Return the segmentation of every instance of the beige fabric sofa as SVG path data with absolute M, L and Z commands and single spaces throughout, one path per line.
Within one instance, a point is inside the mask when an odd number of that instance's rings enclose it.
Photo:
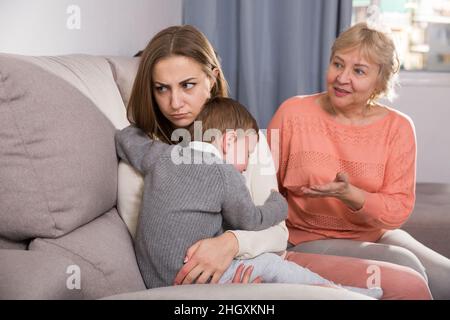
M 128 125 L 125 109 L 138 64 L 137 58 L 78 55 L 46 57 L 35 57 L 0 54 L 0 299 L 274 299 L 366 299 L 364 296 L 340 290 L 297 285 L 268 284 L 256 285 L 193 285 L 146 290 L 137 265 L 133 247 L 132 233 L 137 221 L 135 213 L 140 203 L 140 186 L 136 184 L 137 174 L 127 166 L 118 163 L 114 146 L 114 131 Z M 420 232 L 420 225 L 412 225 L 416 231 Z

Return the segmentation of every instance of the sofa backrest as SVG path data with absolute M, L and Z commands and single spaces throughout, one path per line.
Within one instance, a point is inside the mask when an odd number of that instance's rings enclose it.
M 141 58 L 139 57 L 133 57 L 107 56 L 106 58 L 111 67 L 114 79 L 121 95 L 125 107 L 127 106 L 130 98 L 132 89 L 134 82 L 138 69 Z
M 102 215 L 116 205 L 118 164 L 114 144 L 114 131 L 128 125 L 124 104 L 108 61 L 102 57 L 82 55 L 74 55 L 55 57 L 34 57 L 0 54 L 0 237 L 9 241 L 20 241 L 37 237 L 52 238 L 62 236 Z
M 125 162 L 120 161 L 118 171 L 118 190 L 117 209 L 122 219 L 126 224 L 131 235 L 134 239 L 136 232 L 138 219 L 142 200 L 142 196 L 144 184 L 143 178 L 141 174 Z M 123 99 L 125 106 L 127 106 L 131 93 L 135 77 L 139 66 L 140 58 L 110 57 L 106 57 L 111 66 L 115 80 Z

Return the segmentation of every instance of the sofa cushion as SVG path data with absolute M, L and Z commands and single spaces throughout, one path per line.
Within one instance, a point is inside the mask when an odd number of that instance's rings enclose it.
M 118 211 L 123 220 L 126 224 L 133 239 L 135 236 L 143 192 L 143 178 L 141 174 L 125 162 L 120 160 L 118 174 L 118 194 L 117 205 Z M 115 57 L 107 57 L 108 62 L 110 63 L 114 78 L 121 94 L 125 106 L 127 107 L 136 75 L 140 62 L 140 58 Z
M 116 84 L 120 92 L 125 107 L 128 106 L 129 98 L 130 98 L 132 89 L 134 84 L 134 80 L 136 76 L 139 66 L 140 58 L 116 57 L 112 56 L 107 58 L 108 62 L 110 63 Z
M 72 260 L 80 269 L 82 294 L 85 299 L 93 299 L 121 293 L 146 290 L 138 268 L 131 239 L 126 227 L 115 209 L 111 211 L 88 224 L 58 239 L 35 239 L 29 244 L 29 249 L 34 252 L 43 252 L 58 255 Z
M 94 103 L 95 106 L 109 119 L 116 129 L 121 129 L 129 125 L 126 115 L 125 108 L 110 65 L 104 57 L 78 54 L 72 55 L 56 56 L 46 57 L 32 56 L 14 55 L 15 58 L 34 64 L 66 81 L 76 88 Z
M 82 299 L 83 297 L 80 290 L 68 285 L 71 281 L 70 267 L 75 264 L 72 260 L 57 255 L 40 252 L 33 252 L 22 250 L 0 250 L 0 300 L 35 299 Z
M 287 284 L 263 283 L 261 284 L 222 284 L 188 285 L 164 287 L 143 291 L 106 297 L 104 300 L 260 300 L 258 301 L 267 300 L 374 300 L 373 298 L 346 290 L 310 285 Z
M 26 241 L 14 241 L 0 237 L 0 249 L 7 249 L 22 250 L 26 250 L 29 242 L 25 240 Z
M 38 237 L 54 238 L 59 237 L 92 220 L 111 209 L 116 204 L 117 186 L 117 157 L 115 151 L 114 138 L 115 128 L 107 118 L 101 113 L 93 102 L 72 85 L 60 77 L 18 57 L 0 54 L 0 138 L 0 219 L 0 237 L 17 241 Z
M 140 211 L 144 186 L 144 180 L 142 175 L 130 165 L 122 161 L 119 162 L 118 179 L 118 191 L 117 208 L 121 217 L 127 226 L 130 233 L 133 239 L 135 238 Z

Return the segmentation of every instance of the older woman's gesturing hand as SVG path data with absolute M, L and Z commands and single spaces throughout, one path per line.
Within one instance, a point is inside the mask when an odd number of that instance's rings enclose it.
M 347 173 L 340 172 L 339 174 L 338 172 L 334 181 L 328 184 L 317 186 L 304 186 L 301 188 L 301 192 L 304 197 L 317 198 L 333 197 L 340 200 L 353 210 L 356 211 L 360 210 L 364 205 L 365 200 L 365 196 L 364 191 L 356 187 L 349 183 L 349 179 Z

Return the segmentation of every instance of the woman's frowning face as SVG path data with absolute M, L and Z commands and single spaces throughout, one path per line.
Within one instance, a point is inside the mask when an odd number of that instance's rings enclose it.
M 172 123 L 175 128 L 185 128 L 192 124 L 202 109 L 205 102 L 210 96 L 211 89 L 214 84 L 214 80 L 209 77 L 203 70 L 201 65 L 193 59 L 188 57 L 175 55 L 163 59 L 157 62 L 154 66 L 152 76 L 153 80 L 152 89 L 156 101 L 162 114 Z

